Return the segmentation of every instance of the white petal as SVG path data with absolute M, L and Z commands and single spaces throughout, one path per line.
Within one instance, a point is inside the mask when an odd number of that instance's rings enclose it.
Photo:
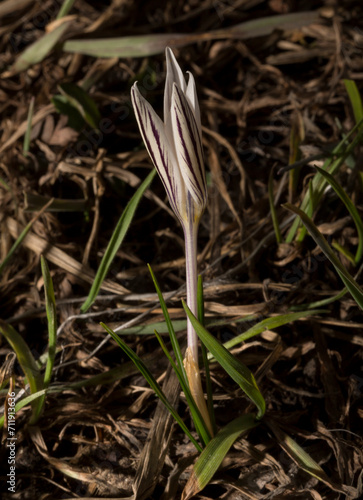
M 164 124 L 152 107 L 141 94 L 135 82 L 131 90 L 131 94 L 132 102 L 141 134 L 147 150 L 160 177 L 163 183 L 172 207 L 179 219 L 184 217 L 185 207 L 185 186 L 181 177 L 173 147 L 170 143 L 165 133 Z
M 192 73 L 188 72 L 189 76 L 189 78 L 186 92 L 186 96 L 193 110 L 194 110 L 196 121 L 200 131 L 200 136 L 201 134 L 201 121 L 199 104 L 196 89 L 195 81 L 193 76 Z
M 207 192 L 201 138 L 194 113 L 187 99 L 175 83 L 174 85 L 172 97 L 171 117 L 175 151 L 183 179 L 196 205 L 196 214 L 201 215 L 204 210 L 207 200 Z
M 164 122 L 167 129 L 170 125 L 170 113 L 172 94 L 173 88 L 173 84 L 176 83 L 185 94 L 187 88 L 185 79 L 180 67 L 171 49 L 168 46 L 165 51 L 166 57 L 166 62 L 167 70 L 165 86 L 164 95 Z

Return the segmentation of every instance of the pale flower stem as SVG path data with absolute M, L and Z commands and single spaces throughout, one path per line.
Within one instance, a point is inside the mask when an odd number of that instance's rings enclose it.
M 185 248 L 186 266 L 186 280 L 187 304 L 193 314 L 197 317 L 197 282 L 198 278 L 197 271 L 197 242 L 198 224 L 193 222 L 188 224 L 184 227 Z M 187 344 L 193 356 L 195 364 L 198 368 L 198 337 L 189 319 L 187 321 Z

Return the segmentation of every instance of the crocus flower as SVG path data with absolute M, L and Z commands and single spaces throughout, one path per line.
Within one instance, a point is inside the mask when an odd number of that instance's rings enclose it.
M 131 94 L 134 110 L 142 137 L 149 154 L 166 190 L 171 207 L 182 225 L 185 239 L 187 303 L 193 314 L 197 316 L 197 235 L 199 222 L 207 203 L 207 190 L 203 157 L 201 119 L 194 78 L 190 72 L 187 83 L 171 49 L 167 47 L 166 51 L 167 71 L 164 98 L 164 121 L 161 120 L 152 107 L 144 98 L 139 91 L 136 83 L 132 86 Z M 186 359 L 188 365 L 187 374 L 192 365 L 193 378 L 188 376 L 192 391 L 200 382 L 191 381 L 195 378 L 195 370 L 199 378 L 197 336 L 188 318 L 187 330 L 188 334 L 188 345 Z M 201 387 L 195 391 L 201 392 Z

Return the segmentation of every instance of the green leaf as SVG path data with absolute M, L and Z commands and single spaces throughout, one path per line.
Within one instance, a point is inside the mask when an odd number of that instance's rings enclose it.
M 322 310 L 308 310 L 310 311 L 305 311 L 290 313 L 285 314 L 267 318 L 259 322 L 241 334 L 235 337 L 223 344 L 226 349 L 230 349 L 239 344 L 267 330 L 273 330 L 281 326 L 306 317 L 319 314 L 326 312 Z
M 15 74 L 26 70 L 31 66 L 40 62 L 49 54 L 63 35 L 69 28 L 72 22 L 68 20 L 63 22 L 50 32 L 43 35 L 42 37 L 25 49 L 23 53 L 19 56 L 10 70 L 12 74 Z
M 356 83 L 352 80 L 347 79 L 343 79 L 344 84 L 350 100 L 352 107 L 356 123 L 359 123 L 363 118 L 363 106 L 361 97 L 358 89 Z
M 57 19 L 59 19 L 67 15 L 68 13 L 72 8 L 76 0 L 64 0 L 56 18 Z
M 355 206 L 351 200 L 333 176 L 329 173 L 318 167 L 315 167 L 318 172 L 325 178 L 345 205 L 351 216 L 356 226 L 358 234 L 359 242 L 355 257 L 355 263 L 359 263 L 363 253 L 363 223 L 361 218 Z
M 284 204 L 285 207 L 299 216 L 316 243 L 333 265 L 347 288 L 361 309 L 363 309 L 363 292 L 352 276 L 347 271 L 329 245 L 327 241 L 309 217 L 301 210 L 294 206 L 289 204 Z
M 268 186 L 268 190 L 269 202 L 272 220 L 275 233 L 276 241 L 279 245 L 282 241 L 281 231 L 280 229 L 274 200 L 273 191 L 273 173 L 274 169 L 272 168 L 271 168 L 269 176 Z
M 215 437 L 211 440 L 203 451 L 195 464 L 191 475 L 184 489 L 182 496 L 182 500 L 187 500 L 191 498 L 203 489 L 210 481 L 215 473 L 218 469 L 233 443 L 244 433 L 258 425 L 254 414 L 247 414 L 232 421 L 219 431 Z
M 43 379 L 41 375 L 40 370 L 27 344 L 20 334 L 10 325 L 1 320 L 0 319 L 0 332 L 5 338 L 15 353 L 22 369 L 29 384 L 31 393 L 35 393 L 43 389 Z M 36 418 L 38 405 L 36 401 L 32 406 L 33 410 L 32 420 Z
M 70 105 L 74 107 L 89 125 L 94 129 L 98 129 L 101 117 L 97 107 L 94 101 L 82 88 L 75 84 L 70 82 L 68 83 L 64 83 L 57 85 L 62 95 L 66 98 Z
M 178 365 L 178 367 L 183 377 L 185 382 L 187 382 L 187 377 L 184 366 L 183 360 L 183 356 L 181 352 L 180 346 L 173 327 L 166 304 L 159 286 L 156 278 L 154 274 L 150 265 L 148 263 L 148 268 L 150 272 L 156 290 L 158 295 L 159 300 L 165 320 L 166 325 L 168 330 L 172 346 Z
M 363 120 L 356 124 L 352 129 L 341 141 L 334 149 L 332 153 L 332 157 L 327 159 L 324 163 L 323 170 L 328 171 L 332 175 L 344 163 L 346 159 L 363 140 Z M 324 193 L 327 183 L 324 177 L 319 173 L 317 173 L 312 180 L 312 184 L 313 200 L 310 199 L 310 190 L 306 193 L 300 207 L 301 210 L 307 213 L 310 209 L 310 215 L 312 215 L 314 209 L 315 209 Z M 291 243 L 295 237 L 296 232 L 300 224 L 299 220 L 295 219 L 286 238 L 286 243 Z M 356 131 L 357 133 L 351 143 L 348 142 Z M 301 237 L 298 241 L 302 241 Z
M 85 127 L 85 121 L 79 110 L 71 104 L 66 96 L 60 95 L 56 95 L 51 98 L 51 100 L 56 109 L 60 114 L 68 117 L 67 125 L 75 130 L 79 132 Z
M 50 382 L 56 353 L 57 327 L 56 308 L 56 304 L 52 279 L 49 270 L 47 263 L 43 255 L 41 257 L 41 264 L 44 286 L 46 305 L 46 310 L 48 326 L 48 354 L 46 368 L 44 378 L 44 387 L 47 388 Z
M 4 269 L 12 257 L 27 235 L 35 221 L 41 216 L 52 203 L 53 199 L 50 199 L 34 217 L 26 226 L 20 234 L 12 246 L 7 255 L 4 259 L 0 266 L 0 276 Z
M 56 314 L 56 306 L 53 285 L 47 262 L 43 256 L 41 256 L 41 266 L 44 283 L 45 298 L 48 327 L 48 352 L 43 386 L 45 389 L 49 386 L 52 374 L 56 352 L 57 325 Z M 30 422 L 33 426 L 38 420 L 43 410 L 45 399 L 45 394 L 35 404 L 36 408 Z
M 316 461 L 299 445 L 288 435 L 284 431 L 280 429 L 279 425 L 269 418 L 265 422 L 274 434 L 280 446 L 291 458 L 298 466 L 310 475 L 316 478 L 326 484 L 331 488 L 346 494 L 349 492 L 344 490 L 340 485 L 333 483 Z
M 42 195 L 24 192 L 24 205 L 25 203 L 24 211 L 28 212 L 32 212 L 40 210 L 46 204 L 52 203 L 47 207 L 47 212 L 72 212 L 76 211 L 83 212 L 89 209 L 90 207 L 89 201 L 86 199 L 67 199 L 51 198 Z
M 81 307 L 81 312 L 86 312 L 96 298 L 102 283 L 105 278 L 115 256 L 120 247 L 133 218 L 138 205 L 145 191 L 151 183 L 156 173 L 156 169 L 153 169 L 139 187 L 125 208 L 119 220 L 111 238 L 96 274 L 94 281 L 87 299 Z
M 161 337 L 155 329 L 155 334 L 164 353 L 168 359 L 173 369 L 177 376 L 182 389 L 185 395 L 187 402 L 189 408 L 198 434 L 205 445 L 210 441 L 211 437 L 207 427 L 200 412 L 190 391 L 188 382 L 184 378 L 183 373 L 175 363 L 167 349 Z
M 347 291 L 348 292 L 346 287 L 345 287 L 338 293 L 330 297 L 317 301 L 311 303 L 307 303 L 301 304 L 295 306 L 291 306 L 290 309 L 292 311 L 301 311 L 305 309 L 310 309 L 312 310 L 319 307 L 323 307 L 329 304 L 339 300 L 346 295 Z M 317 312 L 320 314 L 324 312 L 329 312 L 327 311 L 319 311 L 321 312 Z
M 201 347 L 204 370 L 205 370 L 206 387 L 207 397 L 207 406 L 213 431 L 213 435 L 216 435 L 217 429 L 215 418 L 213 396 L 212 384 L 211 380 L 209 364 L 208 355 L 205 345 L 201 341 Z M 204 309 L 203 282 L 202 275 L 199 275 L 197 285 L 197 299 L 198 315 L 198 319 L 200 323 L 203 327 L 205 326 Z
M 147 381 L 149 385 L 165 406 L 180 426 L 184 432 L 189 438 L 191 440 L 198 451 L 202 451 L 202 449 L 198 443 L 194 438 L 176 411 L 171 405 L 154 377 L 139 356 L 138 357 L 117 334 L 103 323 L 100 324 L 116 342 L 135 365 Z
M 27 156 L 30 146 L 30 139 L 32 127 L 32 123 L 34 107 L 35 98 L 33 96 L 30 101 L 30 102 L 27 119 L 27 128 L 24 136 L 23 147 L 23 152 L 24 156 Z
M 15 413 L 30 403 L 33 405 L 31 406 L 33 406 L 37 399 L 44 396 L 47 392 L 46 388 L 41 390 L 36 392 L 22 399 L 16 403 L 15 408 Z M 0 416 L 0 430 L 4 425 L 4 416 Z
M 261 419 L 265 412 L 265 401 L 258 387 L 254 377 L 250 370 L 240 361 L 235 357 L 215 338 L 200 324 L 183 300 L 183 306 L 197 334 L 206 347 L 213 355 L 220 364 L 231 377 L 242 389 L 246 394 L 256 405 L 258 409 L 257 419 Z

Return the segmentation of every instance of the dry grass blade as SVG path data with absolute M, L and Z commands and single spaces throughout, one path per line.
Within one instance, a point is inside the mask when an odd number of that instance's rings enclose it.
M 356 498 L 356 489 L 349 486 L 342 486 L 334 483 L 317 463 L 289 436 L 283 431 L 277 423 L 268 418 L 265 422 L 274 434 L 279 444 L 298 466 L 301 467 L 304 471 L 320 480 L 330 487 L 334 491 Z
M 26 8 L 31 4 L 34 2 L 31 0 L 4 0 L 0 5 L 0 18 L 2 18 L 19 10 L 25 9 Z
M 174 419 L 160 400 L 153 419 L 153 423 L 149 433 L 148 439 L 140 457 L 140 460 L 133 486 L 135 500 L 145 500 L 150 497 L 156 486 L 168 452 Z M 170 365 L 169 365 L 163 385 L 163 390 L 170 403 L 177 408 L 180 392 L 180 388 L 178 380 Z
M 85 40 L 68 40 L 63 45 L 63 50 L 67 52 L 79 53 L 97 57 L 144 57 L 162 53 L 168 46 L 174 48 L 187 46 L 187 45 L 203 41 L 229 38 L 248 39 L 265 35 L 272 33 L 276 29 L 295 29 L 318 20 L 319 16 L 318 12 L 307 12 L 303 14 L 295 14 L 276 16 L 259 19 L 239 24 L 230 28 L 217 30 L 198 34 L 183 34 L 177 33 L 144 35 L 128 37 L 116 38 Z
M 39 256 L 43 254 L 49 261 L 55 264 L 78 278 L 83 280 L 88 283 L 93 284 L 95 274 L 90 270 L 71 257 L 67 253 L 52 245 L 50 243 L 31 232 L 29 232 L 22 243 L 34 252 Z M 104 280 L 101 289 L 118 294 L 128 293 L 128 290 L 122 286 L 108 280 Z M 19 224 L 13 218 L 7 218 L 7 227 L 14 238 L 18 237 L 21 231 Z
M 146 191 L 90 313 L 80 312 L 121 213 L 152 166 L 141 142 L 129 95 L 134 80 L 160 117 L 163 113 L 162 91 L 165 80 L 165 44 L 172 44 L 181 67 L 190 69 L 195 78 L 200 107 L 209 203 L 200 225 L 198 267 L 204 278 L 205 328 L 251 370 L 266 399 L 267 415 L 296 440 L 337 484 L 355 488 L 336 491 L 306 472 L 283 450 L 264 423 L 233 443 L 212 481 L 194 498 L 215 499 L 288 500 L 356 499 L 362 497 L 361 403 L 363 382 L 361 311 L 344 286 L 332 265 L 295 216 L 281 208 L 286 201 L 312 215 L 318 228 L 330 244 L 338 244 L 336 256 L 361 285 L 360 255 L 362 251 L 362 123 L 363 2 L 298 2 L 290 0 L 175 1 L 143 0 L 142 5 L 130 0 L 89 1 L 85 0 L 0 0 L 0 261 L 7 257 L 19 234 L 46 203 L 53 201 L 37 220 L 0 275 L 0 316 L 15 328 L 44 372 L 47 354 L 48 333 L 40 255 L 47 257 L 59 322 L 55 363 L 48 388 L 32 393 L 18 362 L 3 375 L 2 400 L 10 391 L 16 393 L 16 494 L 7 491 L 8 464 L 5 457 L 0 496 L 5 499 L 107 498 L 135 500 L 135 496 L 166 500 L 179 499 L 205 442 L 187 409 L 188 389 L 182 388 L 178 414 L 195 444 L 175 425 L 169 437 L 154 412 L 159 402 L 132 361 L 105 335 L 98 322 L 107 322 L 126 342 L 162 387 L 171 352 L 166 323 L 145 263 L 150 262 L 160 281 L 178 343 L 183 346 L 187 322 L 181 300 L 186 294 L 182 234 L 159 179 Z M 254 408 L 233 379 L 212 358 L 209 375 L 217 430 Z M 349 198 L 351 215 L 326 180 L 312 166 L 327 169 Z M 32 410 L 45 395 L 46 403 L 38 422 L 39 432 L 30 437 L 28 425 Z M 14 351 L 1 334 L 0 368 Z M 31 58 L 17 75 L 11 72 L 30 51 Z M 274 204 L 277 225 L 273 226 L 269 205 Z M 290 177 L 283 167 L 291 162 L 295 172 Z M 3 439 L 10 437 L 2 415 Z M 33 117 L 27 118 L 31 102 L 35 102 Z M 275 243 L 278 232 L 287 244 Z M 62 22 L 69 26 L 59 39 Z M 160 346 L 153 329 L 162 335 Z

